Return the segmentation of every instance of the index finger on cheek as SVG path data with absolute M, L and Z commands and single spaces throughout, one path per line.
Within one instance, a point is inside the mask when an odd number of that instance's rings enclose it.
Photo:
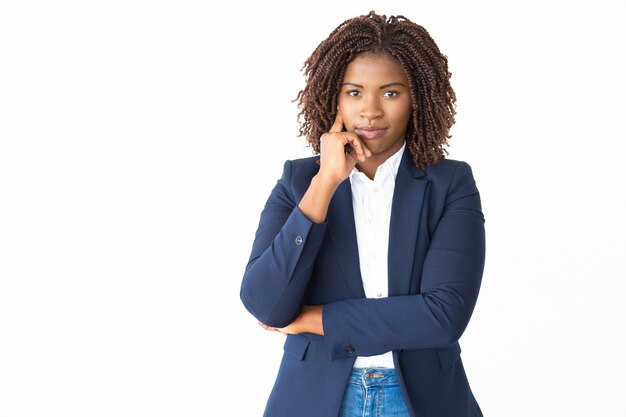
M 340 112 L 338 111 L 333 125 L 330 130 L 330 132 L 337 133 L 337 132 L 341 132 L 343 129 L 343 120 Z

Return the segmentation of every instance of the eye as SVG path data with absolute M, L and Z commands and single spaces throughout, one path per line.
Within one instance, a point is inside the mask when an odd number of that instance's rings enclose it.
M 384 93 L 384 97 L 394 97 L 400 94 L 399 92 L 394 90 L 389 90 L 391 91 L 387 91 Z
M 357 90 L 349 90 L 345 93 L 349 96 L 354 97 L 356 97 L 361 93 Z

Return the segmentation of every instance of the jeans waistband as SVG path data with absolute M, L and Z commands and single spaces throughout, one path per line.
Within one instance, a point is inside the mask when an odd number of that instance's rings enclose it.
M 379 385 L 398 385 L 399 383 L 397 374 L 395 369 L 389 368 L 354 368 L 351 373 L 349 380 L 349 383 L 354 384 L 361 385 L 365 387 L 369 387 Z

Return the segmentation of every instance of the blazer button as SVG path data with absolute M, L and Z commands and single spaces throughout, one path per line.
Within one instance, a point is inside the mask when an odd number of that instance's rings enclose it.
M 297 236 L 295 239 L 296 246 L 297 245 L 301 245 L 303 242 L 303 238 L 301 236 Z
M 355 352 L 355 348 L 351 346 L 347 346 L 345 349 L 346 353 L 351 354 Z

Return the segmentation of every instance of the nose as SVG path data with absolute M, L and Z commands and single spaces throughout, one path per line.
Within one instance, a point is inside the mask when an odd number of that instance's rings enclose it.
M 380 105 L 378 98 L 374 96 L 371 96 L 362 101 L 363 104 L 360 113 L 362 117 L 367 119 L 370 121 L 375 120 L 382 117 L 383 113 L 382 108 Z

